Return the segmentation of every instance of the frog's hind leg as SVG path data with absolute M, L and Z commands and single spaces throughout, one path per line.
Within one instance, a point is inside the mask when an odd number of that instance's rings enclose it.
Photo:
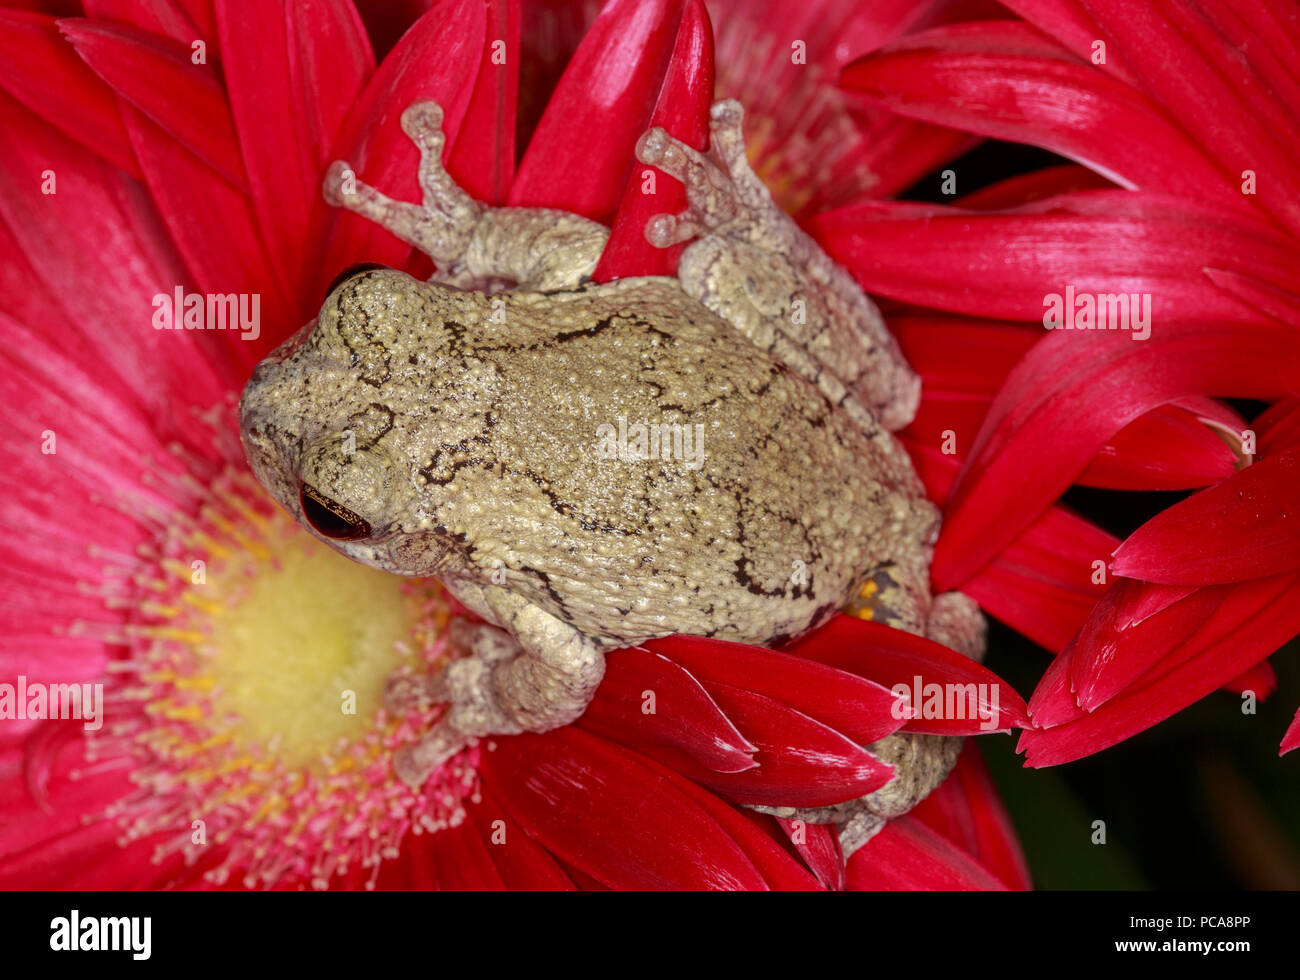
M 656 127 L 645 134 L 637 145 L 638 160 L 662 169 L 685 184 L 689 206 L 681 215 L 657 214 L 647 223 L 646 238 L 660 248 L 697 237 L 683 254 L 677 271 L 684 289 L 786 365 L 814 383 L 868 431 L 875 428 L 871 415 L 892 432 L 911 421 L 919 401 L 920 381 L 907 364 L 874 304 L 845 272 L 777 206 L 745 157 L 740 104 L 730 100 L 715 103 L 711 112 L 711 154 L 702 154 Z
M 519 596 L 496 587 L 456 582 L 452 592 L 469 608 L 492 617 L 505 628 L 486 623 L 453 622 L 451 640 L 467 655 L 454 661 L 440 674 L 423 680 L 403 675 L 390 680 L 385 692 L 387 706 L 394 710 L 422 700 L 448 701 L 448 712 L 417 742 L 399 749 L 393 760 L 398 777 L 414 787 L 421 786 L 435 768 L 466 746 L 471 738 L 545 731 L 570 723 L 582 714 L 604 675 L 603 649 L 588 636 Z
M 448 173 L 441 162 L 446 140 L 442 127 L 443 111 L 434 101 L 413 103 L 402 113 L 401 126 L 420 151 L 419 181 L 423 205 L 394 200 L 358 180 L 344 161 L 336 161 L 326 174 L 323 190 L 328 202 L 365 216 L 431 257 L 439 268 L 435 280 L 458 286 L 492 291 L 513 286 L 531 290 L 572 289 L 590 277 L 608 238 L 608 230 L 600 224 L 566 212 L 534 208 L 490 207 L 474 200 Z

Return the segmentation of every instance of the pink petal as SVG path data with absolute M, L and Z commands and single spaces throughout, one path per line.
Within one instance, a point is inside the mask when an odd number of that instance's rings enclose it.
M 1117 575 L 1170 584 L 1201 585 L 1228 583 L 1278 574 L 1300 569 L 1300 447 L 1293 447 L 1262 458 L 1225 481 L 1175 504 L 1140 527 L 1116 550 L 1112 568 Z
M 585 729 L 639 749 L 651 743 L 676 747 L 704 766 L 718 772 L 737 772 L 755 767 L 754 746 L 744 738 L 695 678 L 668 658 L 639 648 L 618 651 L 607 658 L 605 675 L 598 692 L 578 723 Z M 654 695 L 653 710 L 647 712 L 647 695 Z

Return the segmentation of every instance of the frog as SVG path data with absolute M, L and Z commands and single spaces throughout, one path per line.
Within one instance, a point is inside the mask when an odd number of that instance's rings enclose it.
M 459 656 L 434 673 L 391 677 L 384 698 L 391 710 L 437 701 L 448 706 L 427 732 L 394 753 L 393 770 L 413 788 L 464 747 L 495 736 L 548 731 L 579 719 L 602 680 L 607 655 L 676 633 L 778 648 L 845 610 L 932 638 L 976 658 L 983 649 L 983 620 L 972 600 L 957 592 L 932 596 L 928 573 L 940 519 L 896 434 L 915 416 L 922 386 L 872 300 L 774 200 L 746 157 L 741 104 L 723 99 L 710 107 L 708 150 L 699 150 L 653 126 L 636 142 L 635 159 L 682 183 L 687 207 L 648 219 L 643 235 L 655 249 L 684 244 L 675 275 L 592 280 L 611 229 L 578 214 L 545 208 L 485 205 L 460 187 L 443 166 L 443 112 L 435 101 L 414 102 L 399 120 L 419 152 L 420 204 L 394 199 L 361 182 L 344 160 L 330 165 L 322 186 L 328 204 L 365 216 L 430 257 L 437 271 L 426 281 L 383 266 L 350 270 L 331 287 L 316 317 L 256 367 L 239 401 L 241 435 L 249 466 L 273 499 L 316 537 L 352 560 L 399 575 L 437 578 L 468 613 L 448 627 Z M 894 780 L 867 798 L 811 812 L 773 802 L 769 812 L 839 824 L 846 848 L 856 847 L 938 785 L 954 762 L 959 739 L 897 733 L 869 747 L 896 768 Z

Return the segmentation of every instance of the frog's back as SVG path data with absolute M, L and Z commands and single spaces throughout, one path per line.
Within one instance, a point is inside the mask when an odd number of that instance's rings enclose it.
M 481 438 L 437 455 L 437 464 L 422 472 L 451 532 L 465 534 L 466 560 L 482 571 L 503 565 L 512 585 L 590 635 L 622 644 L 674 631 L 763 642 L 800 629 L 842 604 L 863 573 L 915 528 L 915 476 L 897 457 L 888 434 L 865 434 L 811 384 L 777 363 L 719 318 L 685 296 L 674 279 L 628 279 L 565 294 L 506 294 L 497 319 L 468 325 L 459 338 L 471 383 L 465 395 L 485 419 Z M 471 521 L 464 502 L 477 501 Z

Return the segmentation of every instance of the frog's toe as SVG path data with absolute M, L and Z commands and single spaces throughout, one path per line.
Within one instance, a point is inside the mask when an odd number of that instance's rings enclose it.
M 417 742 L 403 746 L 393 754 L 393 770 L 401 780 L 414 789 L 420 789 L 433 771 L 467 746 L 468 738 L 444 720 L 436 725 Z
M 645 237 L 650 244 L 658 248 L 666 248 L 701 235 L 701 229 L 688 212 L 680 214 L 660 214 L 652 216 L 647 222 L 645 228 Z
M 447 698 L 445 671 L 424 674 L 398 673 L 391 675 L 384 684 L 383 703 L 386 710 L 391 714 L 402 714 L 414 708 L 424 708 Z
M 400 123 L 403 130 L 412 140 L 418 143 L 427 137 L 435 135 L 441 137 L 444 114 L 440 105 L 431 99 L 413 103 L 404 110 L 400 118 Z

